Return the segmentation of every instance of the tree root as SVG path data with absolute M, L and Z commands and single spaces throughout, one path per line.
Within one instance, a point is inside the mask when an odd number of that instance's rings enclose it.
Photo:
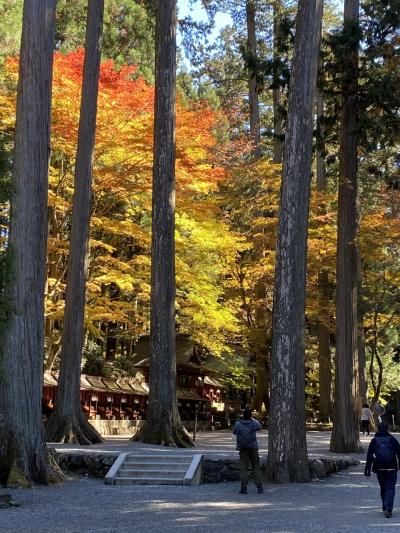
M 279 484 L 295 482 L 300 483 L 310 482 L 310 472 L 308 464 L 301 466 L 292 466 L 291 469 L 287 463 L 271 463 L 273 462 L 268 460 L 265 474 L 265 478 L 268 480 Z
M 146 421 L 142 428 L 130 439 L 133 441 L 169 447 L 189 448 L 195 446 L 195 445 L 186 429 L 181 425 L 177 424 L 176 427 L 168 429 L 164 427 L 156 429 Z
M 10 468 L 7 478 L 6 486 L 10 488 L 31 488 L 32 484 L 31 480 L 27 477 L 25 473 L 14 464 Z
M 34 483 L 47 484 L 51 468 L 48 460 L 46 447 L 43 441 L 43 432 L 38 430 L 38 432 L 24 433 L 25 428 L 15 427 L 11 424 L 4 424 L 0 429 L 0 473 L 1 481 L 6 486 L 12 488 L 27 488 L 32 487 Z
M 63 471 L 60 467 L 57 461 L 56 457 L 57 453 L 53 450 L 49 450 L 49 454 L 48 454 L 50 466 L 51 466 L 51 471 L 49 475 L 49 484 L 58 485 L 70 479 Z
M 87 421 L 83 413 L 73 413 L 62 415 L 58 415 L 56 408 L 45 425 L 46 437 L 47 442 L 52 442 L 67 443 L 87 445 L 105 442 L 104 440 L 94 427 Z

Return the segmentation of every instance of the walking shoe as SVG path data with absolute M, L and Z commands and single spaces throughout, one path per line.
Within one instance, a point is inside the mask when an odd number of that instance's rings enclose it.
M 247 494 L 247 487 L 242 487 L 239 492 L 239 494 Z
M 258 494 L 262 494 L 264 491 L 263 486 L 261 485 L 257 485 Z
M 393 516 L 391 511 L 384 511 L 384 514 L 386 518 L 392 518 L 392 516 Z

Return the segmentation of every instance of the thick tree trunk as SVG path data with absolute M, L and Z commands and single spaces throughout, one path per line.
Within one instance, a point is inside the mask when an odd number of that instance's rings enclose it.
M 70 250 L 68 266 L 62 339 L 60 374 L 55 408 L 46 425 L 46 437 L 48 441 L 59 442 L 76 442 L 82 444 L 100 443 L 103 439 L 89 423 L 83 413 L 80 401 L 80 383 L 81 361 L 84 332 L 84 315 L 85 305 L 91 204 L 93 159 L 95 140 L 98 86 L 100 69 L 101 41 L 103 22 L 104 0 L 88 0 L 88 8 L 82 92 L 75 175 Z
M 347 453 L 363 450 L 359 438 L 359 414 L 360 410 L 359 391 L 358 328 L 357 306 L 358 302 L 357 294 L 358 274 L 357 241 L 357 173 L 358 169 L 357 146 L 358 110 L 357 100 L 358 40 L 354 35 L 347 44 L 346 70 L 344 74 L 343 93 L 343 104 L 341 122 L 340 159 L 338 203 L 337 279 L 336 358 L 334 410 L 334 425 L 331 440 L 331 451 Z M 344 9 L 344 30 L 354 32 L 354 27 L 359 21 L 359 0 L 345 0 Z
M 330 336 L 329 325 L 330 321 L 329 304 L 329 284 L 328 271 L 323 268 L 318 275 L 318 303 L 319 309 L 318 318 L 318 355 L 319 377 L 319 414 L 321 419 L 325 421 L 331 417 L 332 413 L 332 404 L 331 400 L 332 388 L 332 369 L 330 347 Z M 316 100 L 319 141 L 317 144 L 316 161 L 317 159 L 317 190 L 323 196 L 327 191 L 326 168 L 324 154 L 324 126 L 322 120 L 324 113 L 324 105 L 322 96 L 318 91 Z M 321 200 L 318 215 L 326 215 L 327 210 L 325 202 Z
M 285 145 L 278 234 L 273 318 L 271 405 L 271 417 L 268 452 L 268 475 L 277 482 L 306 481 L 310 480 L 305 432 L 304 393 L 305 376 L 304 367 L 304 323 L 308 222 L 311 170 L 314 98 L 316 82 L 322 12 L 322 0 L 300 0 L 297 17 L 294 55 L 289 94 L 288 124 Z
M 273 90 L 273 116 L 274 132 L 273 155 L 273 163 L 277 164 L 281 164 L 283 159 L 283 143 L 282 139 L 283 131 L 283 118 L 281 109 L 282 93 L 282 88 L 279 86 L 275 86 Z M 281 7 L 280 0 L 275 0 L 273 7 L 273 34 L 274 50 L 273 54 L 275 63 L 279 58 L 279 38 L 280 40 L 278 18 L 280 14 Z M 275 78 L 274 85 L 276 85 L 277 81 Z
M 249 76 L 249 97 L 250 133 L 253 144 L 253 157 L 257 159 L 261 157 L 260 140 L 260 128 L 259 107 L 257 85 L 257 81 L 255 73 L 250 71 Z M 256 31 L 255 20 L 255 6 L 253 0 L 246 0 L 246 15 L 248 38 L 248 46 L 250 51 L 255 58 L 257 51 Z
M 18 84 L 13 180 L 10 223 L 8 243 L 12 277 L 7 288 L 12 312 L 1 343 L 0 372 L 0 471 L 5 472 L 8 486 L 26 486 L 33 482 L 47 483 L 51 473 L 44 437 L 41 408 L 44 353 L 44 297 L 46 265 L 48 169 L 50 132 L 50 112 L 53 47 L 55 20 L 55 0 L 25 0 Z
M 150 326 L 149 405 L 146 422 L 142 429 L 133 439 L 156 444 L 185 447 L 193 444 L 179 417 L 176 395 L 175 291 L 175 278 L 175 119 L 176 81 L 176 0 L 158 0 L 156 29 L 155 110 L 153 182 L 152 225 L 151 317 Z

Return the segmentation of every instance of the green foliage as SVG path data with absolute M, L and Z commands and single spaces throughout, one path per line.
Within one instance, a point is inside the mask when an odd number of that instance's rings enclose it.
M 85 31 L 87 11 L 87 0 L 76 0 L 72 3 L 67 0 L 59 0 L 57 3 L 55 41 L 56 48 L 62 51 L 66 51 L 80 47 L 83 47 L 85 42 Z
M 399 0 L 385 0 L 381 2 L 369 0 L 362 4 L 362 11 L 359 23 L 352 21 L 347 21 L 344 27 L 328 35 L 325 41 L 324 63 L 325 81 L 322 85 L 328 110 L 325 122 L 328 137 L 335 141 L 339 132 L 338 128 L 342 97 L 350 92 L 357 96 L 360 117 L 358 131 L 360 145 L 365 151 L 370 152 L 388 145 L 393 145 L 400 131 L 399 113 L 400 109 L 400 97 L 398 89 L 400 82 L 400 56 L 398 44 L 398 36 L 400 28 Z M 352 60 L 349 61 L 349 49 L 357 47 L 359 42 L 359 56 L 358 85 L 354 84 L 355 67 Z
M 22 0 L 0 0 L 0 58 L 2 58 L 19 53 L 22 24 L 22 18 L 23 4 Z
M 113 59 L 117 65 L 128 64 L 137 65 L 139 71 L 148 81 L 152 81 L 154 77 L 154 40 L 153 36 L 154 26 L 154 2 L 150 1 L 116 0 L 105 0 L 105 5 L 103 39 L 103 58 Z M 84 47 L 86 26 L 87 0 L 58 0 L 56 15 L 55 48 L 64 52 L 74 50 L 79 47 Z M 0 57 L 13 56 L 19 53 L 22 22 L 23 0 L 0 0 Z
M 102 350 L 101 346 L 97 343 L 93 341 L 89 340 L 85 345 L 83 350 L 82 357 L 82 373 L 92 375 L 104 377 L 110 377 L 112 374 L 112 370 L 105 360 L 102 354 Z
M 117 66 L 124 64 L 137 65 L 140 73 L 144 76 L 147 81 L 153 81 L 154 77 L 154 19 L 150 16 L 145 8 L 129 0 L 106 0 L 105 10 L 103 44 L 104 50 L 104 57 L 113 59 Z
M 381 395 L 386 395 L 390 393 L 399 390 L 400 376 L 400 363 L 394 359 L 394 349 L 399 345 L 392 343 L 389 346 L 385 347 L 385 351 L 381 354 L 381 358 L 384 371 L 383 372 Z M 367 359 L 366 363 L 367 369 L 369 368 L 371 356 L 371 352 L 367 349 L 366 353 Z M 370 397 L 373 397 L 374 390 L 371 388 L 369 392 Z M 374 367 L 374 374 L 377 375 L 377 369 Z
M 154 57 L 153 18 L 149 16 L 148 12 L 142 3 L 125 0 L 105 0 L 105 5 L 103 39 L 103 49 L 102 54 L 104 58 L 113 59 L 117 65 L 127 64 L 132 65 L 137 65 L 139 71 L 148 81 L 152 81 L 154 76 Z M 59 0 L 57 7 L 56 47 L 65 53 L 84 46 L 85 37 L 86 15 L 87 0 L 76 0 L 72 3 L 67 0 Z

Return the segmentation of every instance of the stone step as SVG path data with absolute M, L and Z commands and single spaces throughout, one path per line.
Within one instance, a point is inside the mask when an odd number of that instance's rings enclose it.
M 122 465 L 121 470 L 128 470 L 132 469 L 143 470 L 157 470 L 155 469 L 162 470 L 181 470 L 186 471 L 190 464 L 190 463 L 184 464 L 186 463 L 170 463 L 164 464 L 151 462 L 147 463 L 133 462 L 126 463 L 126 462 Z
M 122 477 L 143 478 L 147 477 L 150 478 L 155 477 L 176 478 L 180 477 L 183 479 L 186 473 L 187 469 L 175 470 L 172 471 L 156 469 L 158 470 L 150 470 L 128 469 L 123 469 L 118 472 L 118 477 Z
M 128 454 L 124 453 L 119 455 L 107 474 L 105 480 L 106 484 L 166 484 L 187 485 L 198 484 L 201 479 L 201 467 L 203 455 L 199 454 L 177 454 L 173 453 L 165 454 Z
M 113 485 L 183 485 L 183 478 L 167 478 L 163 477 L 145 478 L 120 477 L 119 477 L 116 477 L 113 481 Z
M 175 455 L 169 454 L 171 455 L 128 455 L 124 463 L 136 462 L 147 463 L 149 462 L 165 464 L 166 463 L 185 463 L 190 464 L 192 460 L 193 456 L 191 455 Z

